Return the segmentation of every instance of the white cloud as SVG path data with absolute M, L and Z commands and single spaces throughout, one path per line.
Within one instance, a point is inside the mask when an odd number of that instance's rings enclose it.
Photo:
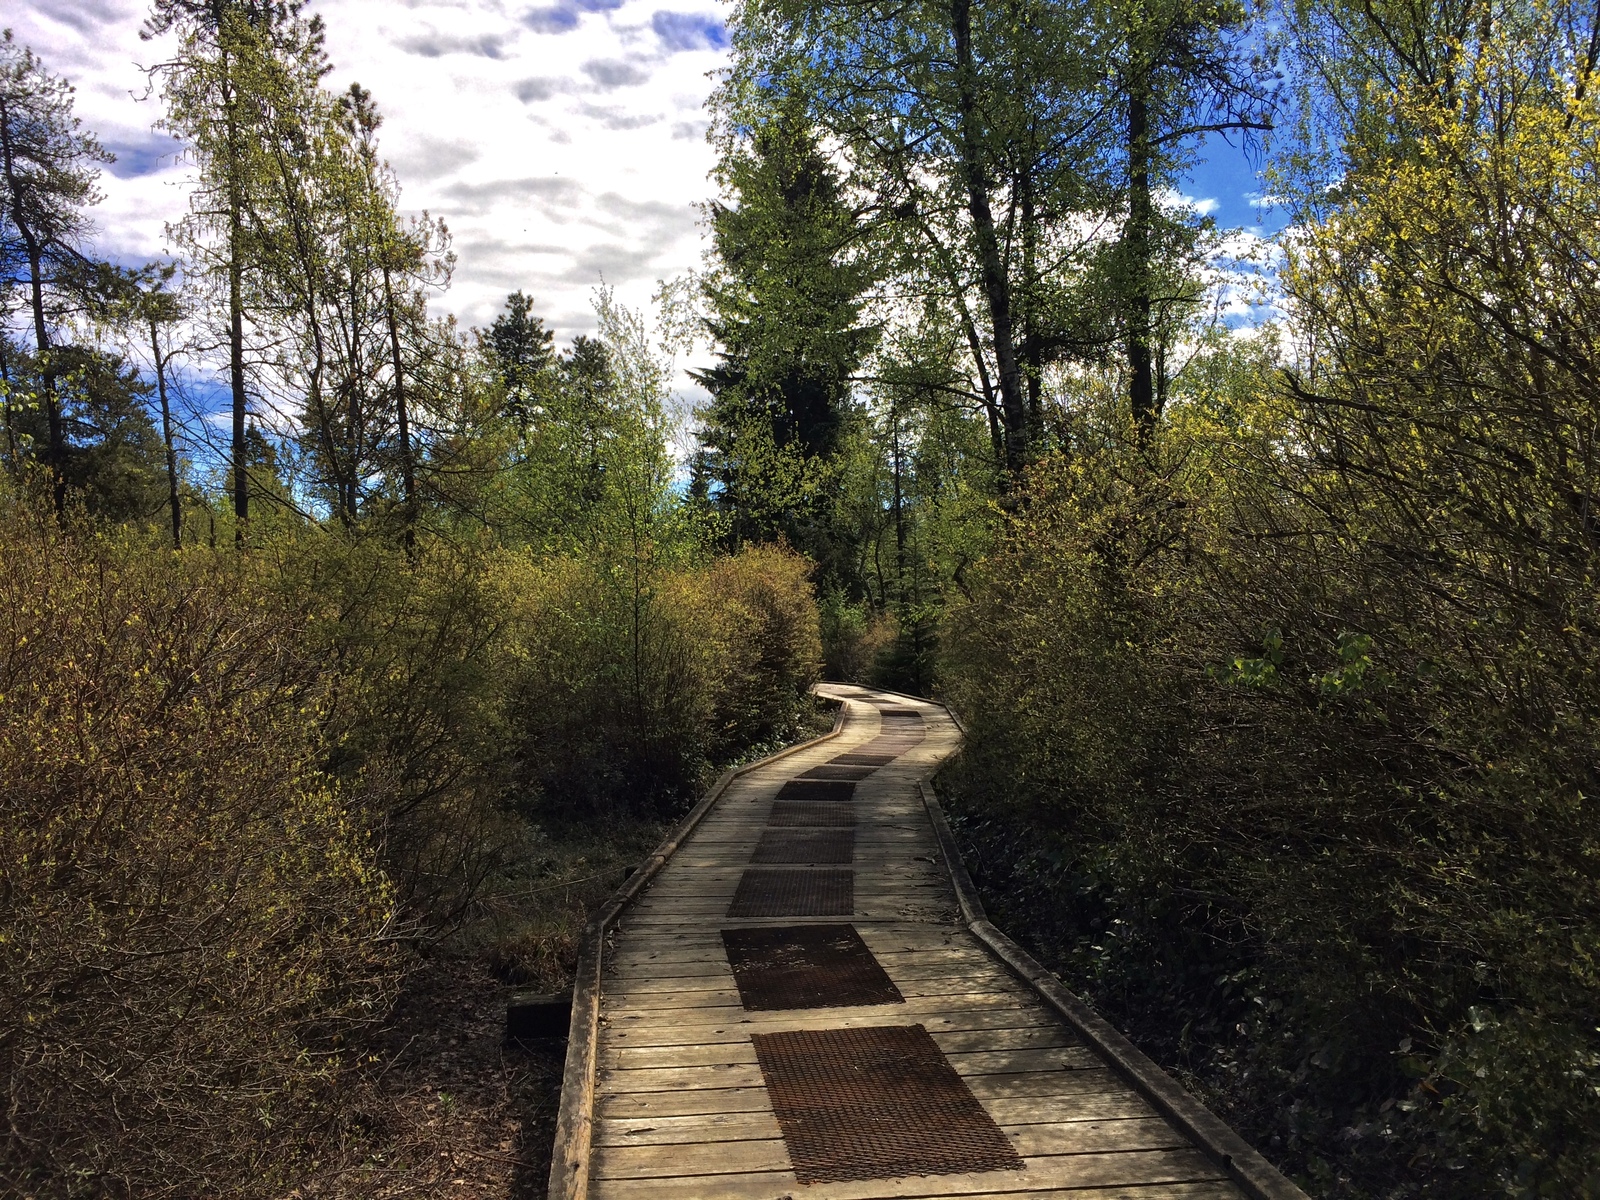
M 506 293 L 521 287 L 563 338 L 593 329 L 588 299 L 602 276 L 630 306 L 647 304 L 655 280 L 698 265 L 703 241 L 694 205 L 707 196 L 713 156 L 697 109 L 713 85 L 707 75 L 725 62 L 727 41 L 720 0 L 665 10 L 653 0 L 551 0 L 527 5 L 474 0 L 314 0 L 307 9 L 326 20 L 333 90 L 357 81 L 372 91 L 385 118 L 380 144 L 399 175 L 407 211 L 427 210 L 450 225 L 459 259 L 451 291 L 435 303 L 473 325 L 491 321 Z M 140 64 L 155 64 L 172 51 L 171 39 L 139 40 L 148 9 L 134 0 L 14 0 L 6 23 L 56 71 L 77 85 L 77 113 L 120 158 L 100 181 L 106 199 L 95 212 L 98 251 L 121 261 L 141 261 L 164 252 L 164 227 L 185 213 L 191 172 L 174 158 L 175 143 L 151 130 L 161 111 Z

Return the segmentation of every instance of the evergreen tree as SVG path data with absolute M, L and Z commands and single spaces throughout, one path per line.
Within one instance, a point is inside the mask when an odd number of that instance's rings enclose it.
M 555 357 L 552 347 L 553 333 L 545 329 L 542 318 L 532 313 L 533 300 L 519 290 L 507 297 L 506 310 L 496 318 L 487 332 L 481 335 L 481 345 L 494 375 L 504 391 L 504 411 L 524 432 L 538 415 L 546 379 L 545 374 Z
M 419 360 L 434 357 L 443 349 L 427 321 L 425 291 L 446 285 L 455 262 L 445 222 L 432 220 L 426 213 L 403 228 L 397 216 L 399 188 L 390 167 L 378 157 L 376 135 L 382 121 L 369 92 L 354 83 L 337 101 L 338 120 L 358 155 L 362 188 L 357 257 L 365 260 L 374 285 L 382 317 L 380 358 L 386 358 L 389 373 L 387 382 L 394 433 L 391 452 L 383 456 L 392 478 L 397 467 L 404 543 L 413 549 L 420 510 L 417 487 L 418 441 L 413 428 L 414 410 L 419 398 Z M 350 289 L 353 297 L 358 293 L 352 271 Z
M 180 39 L 177 57 L 158 66 L 168 110 L 162 124 L 186 142 L 200 176 L 187 218 L 177 227 L 177 240 L 187 253 L 187 276 L 215 292 L 218 303 L 208 308 L 227 348 L 231 411 L 230 472 L 236 545 L 246 545 L 250 495 L 246 443 L 252 383 L 247 373 L 247 336 L 269 312 L 263 275 L 275 217 L 273 187 L 275 132 L 294 127 L 307 94 L 325 71 L 321 18 L 302 18 L 300 0 L 158 0 L 144 36 L 173 32 Z
M 818 560 L 820 573 L 836 581 L 843 572 L 832 515 L 839 484 L 834 466 L 851 419 L 852 379 L 876 340 L 876 331 L 861 324 L 862 296 L 870 281 L 870 261 L 864 250 L 862 222 L 843 197 L 840 181 L 802 117 L 789 111 L 773 117 L 724 157 L 720 172 L 731 202 L 710 205 L 715 270 L 704 290 L 713 312 L 706 325 L 719 347 L 719 364 L 693 375 L 713 396 L 701 415 L 700 450 L 694 464 L 693 492 L 724 515 L 732 544 L 783 537 Z
M 59 388 L 66 362 L 55 352 L 59 322 L 80 307 L 96 273 L 83 248 L 90 227 L 85 209 L 100 199 L 95 187 L 99 164 L 113 160 L 73 114 L 72 87 L 62 78 L 50 75 L 30 49 L 18 45 L 9 29 L 0 41 L 0 267 L 6 289 L 25 287 L 33 337 L 31 365 L 37 399 L 44 408 L 44 459 L 51 474 L 56 510 L 63 508 L 67 484 L 68 431 Z

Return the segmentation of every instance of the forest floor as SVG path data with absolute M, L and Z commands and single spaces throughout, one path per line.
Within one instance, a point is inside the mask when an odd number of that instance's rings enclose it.
M 290 1196 L 298 1200 L 389 1200 L 449 1197 L 458 1200 L 544 1200 L 566 1047 L 564 1038 L 512 1044 L 505 1039 L 506 1003 L 517 992 L 559 992 L 570 988 L 580 933 L 588 918 L 662 837 L 662 822 L 627 819 L 598 830 L 558 832 L 542 842 L 540 858 L 522 878 L 505 880 L 476 904 L 477 915 L 417 960 L 388 1019 L 361 1050 L 369 1065 L 350 1081 L 340 1103 L 340 1120 L 317 1150 L 308 1176 Z

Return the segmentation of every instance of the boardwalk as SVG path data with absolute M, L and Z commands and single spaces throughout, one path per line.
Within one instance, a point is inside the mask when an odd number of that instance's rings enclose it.
M 1241 1196 L 1219 1167 L 1114 1073 L 1037 995 L 1000 964 L 958 919 L 957 900 L 918 786 L 955 747 L 960 736 L 942 708 L 860 688 L 832 687 L 847 706 L 841 735 L 737 778 L 607 937 L 600 1005 L 587 1194 L 600 1200 L 842 1200 L 873 1197 L 1085 1197 L 1201 1200 Z

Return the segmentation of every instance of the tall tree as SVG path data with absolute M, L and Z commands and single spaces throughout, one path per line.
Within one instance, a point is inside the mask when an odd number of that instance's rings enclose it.
M 540 396 L 546 380 L 546 372 L 554 360 L 553 333 L 545 328 L 542 318 L 533 313 L 533 300 L 519 290 L 507 297 L 505 311 L 496 317 L 489 330 L 481 336 L 483 349 L 493 372 L 504 390 L 504 411 L 525 431 L 534 420 L 540 407 Z
M 1197 297 L 1165 286 L 1182 277 L 1186 249 L 1194 242 L 1195 223 L 1187 213 L 1162 209 L 1156 198 L 1161 191 L 1175 189 L 1182 170 L 1192 162 L 1199 142 L 1208 135 L 1247 139 L 1270 129 L 1276 101 L 1276 73 L 1261 40 L 1252 36 L 1249 8 L 1238 0 L 1129 0 L 1114 9 L 1115 41 L 1113 81 L 1121 93 L 1125 215 L 1118 253 L 1130 411 L 1141 439 L 1148 439 L 1166 399 L 1156 358 L 1165 330 Z
M 355 146 L 365 187 L 361 206 L 363 242 L 371 246 L 382 290 L 379 295 L 388 366 L 405 545 L 414 547 L 419 508 L 416 477 L 417 449 L 413 428 L 412 354 L 406 345 L 421 342 L 420 352 L 431 352 L 423 295 L 426 289 L 446 286 L 454 263 L 445 222 L 430 219 L 426 213 L 403 228 L 397 216 L 398 186 L 387 163 L 380 159 L 375 138 L 382 120 L 369 92 L 353 83 L 338 101 L 338 119 Z
M 100 199 L 95 184 L 100 164 L 113 159 L 73 114 L 72 86 L 47 71 L 31 50 L 16 43 L 9 28 L 0 40 L 0 265 L 8 287 L 20 280 L 26 286 L 33 339 L 33 366 L 47 418 L 47 461 L 57 513 L 65 503 L 68 442 L 59 387 L 64 365 L 54 353 L 54 329 L 63 316 L 79 306 L 96 273 L 82 248 L 90 226 L 85 210 Z
M 171 284 L 176 271 L 175 263 L 144 269 L 131 280 L 136 290 L 130 316 L 140 327 L 140 333 L 148 336 L 151 367 L 155 382 L 161 423 L 161 434 L 165 458 L 170 529 L 175 550 L 182 547 L 182 521 L 180 479 L 175 429 L 169 392 L 169 366 L 174 355 L 169 343 L 164 348 L 164 336 L 170 338 L 172 329 L 184 316 L 183 304 Z
M 761 122 L 764 115 L 799 103 L 848 167 L 846 189 L 871 204 L 905 249 L 905 280 L 958 295 L 977 383 L 965 390 L 980 397 L 995 424 L 1003 462 L 1013 475 L 1023 469 L 1037 434 L 1021 343 L 1033 336 L 1032 357 L 1042 362 L 1056 336 L 1048 333 L 1037 280 L 1048 273 L 1040 258 L 1068 260 L 1103 169 L 1106 99 L 1096 6 L 1025 1 L 987 8 L 962 0 L 860 6 L 825 0 L 746 0 L 736 9 L 733 70 L 716 99 L 725 138 Z
M 270 130 L 275 116 L 270 105 L 294 104 L 296 78 L 320 77 L 322 30 L 320 18 L 302 18 L 300 0 L 157 0 L 143 37 L 172 32 L 179 38 L 177 56 L 153 69 L 162 81 L 167 110 L 163 125 L 186 142 L 199 172 L 188 217 L 177 228 L 178 241 L 188 253 L 190 277 L 206 282 L 221 295 L 221 340 L 226 347 L 231 404 L 230 470 L 236 546 L 246 545 L 251 495 L 247 433 L 250 415 L 247 336 L 259 294 L 267 181 L 272 171 Z
M 700 449 L 694 464 L 697 488 L 728 515 L 733 542 L 782 535 L 815 558 L 824 577 L 840 575 L 830 518 L 838 481 L 830 466 L 849 422 L 853 378 L 878 335 L 862 321 L 863 299 L 873 269 L 862 220 L 844 199 L 838 175 L 823 156 L 802 113 L 785 110 L 728 149 L 718 169 L 729 199 L 709 206 L 715 266 L 703 290 L 713 312 L 705 325 L 718 347 L 720 363 L 693 376 L 713 394 L 701 416 Z

